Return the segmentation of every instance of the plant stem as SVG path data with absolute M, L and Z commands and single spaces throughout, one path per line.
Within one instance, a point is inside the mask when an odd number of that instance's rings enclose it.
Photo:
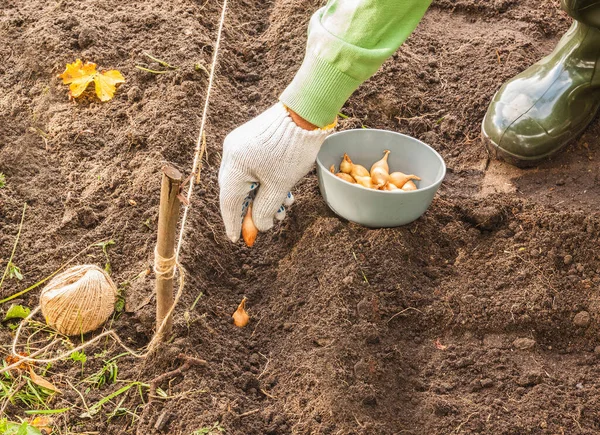
M 136 68 L 143 71 L 148 72 L 155 74 L 164 74 L 172 72 L 172 70 L 166 71 L 160 71 L 149 69 L 141 66 L 137 66 L 136 64 L 135 68 Z
M 0 281 L 0 289 L 8 273 L 13 260 L 21 233 L 24 221 L 26 209 L 27 207 L 27 203 L 24 204 L 24 205 L 20 223 L 18 231 L 12 251 L 8 262 L 1 280 Z

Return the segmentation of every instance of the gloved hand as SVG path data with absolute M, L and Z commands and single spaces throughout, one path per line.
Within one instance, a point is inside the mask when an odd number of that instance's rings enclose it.
M 279 102 L 260 115 L 232 131 L 225 139 L 219 177 L 221 214 L 225 224 L 227 236 L 235 243 L 240 237 L 244 207 L 248 205 L 250 191 L 258 187 L 252 208 L 252 217 L 255 225 L 259 231 L 266 231 L 273 227 L 275 215 L 284 210 L 282 205 L 288 197 L 288 193 L 297 182 L 310 171 L 323 141 L 334 129 L 308 131 L 296 125 L 283 104 Z

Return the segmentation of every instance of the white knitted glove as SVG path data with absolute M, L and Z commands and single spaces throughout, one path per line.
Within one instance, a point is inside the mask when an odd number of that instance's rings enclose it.
M 266 231 L 272 228 L 274 217 L 283 218 L 285 212 L 282 204 L 289 205 L 293 200 L 290 190 L 300 179 L 310 171 L 323 141 L 334 129 L 308 131 L 296 125 L 282 103 L 277 103 L 263 113 L 231 132 L 224 140 L 223 154 L 219 175 L 221 213 L 225 224 L 227 236 L 235 243 L 240 237 L 241 225 L 244 211 L 253 196 L 249 193 L 260 186 L 256 192 L 252 210 L 252 218 L 259 231 Z

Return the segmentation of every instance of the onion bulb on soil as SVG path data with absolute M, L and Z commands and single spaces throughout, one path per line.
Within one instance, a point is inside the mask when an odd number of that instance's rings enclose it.
M 399 188 L 402 188 L 408 181 L 413 180 L 418 180 L 416 181 L 422 180 L 417 176 L 412 174 L 408 175 L 401 172 L 392 172 L 389 176 L 389 182 Z
M 373 182 L 377 188 L 383 187 L 387 182 L 389 178 L 389 166 L 387 161 L 390 151 L 385 149 L 383 158 L 373 164 L 371 168 L 370 174 Z
M 340 171 L 343 173 L 349 174 L 356 179 L 357 176 L 364 177 L 370 177 L 369 171 L 364 167 L 360 165 L 354 164 L 348 155 L 344 153 L 343 159 L 340 165 Z
M 246 326 L 249 322 L 250 317 L 245 309 L 246 297 L 244 297 L 239 305 L 237 309 L 232 316 L 235 326 L 242 328 Z
M 403 185 L 402 190 L 405 191 L 413 191 L 417 190 L 417 187 L 415 183 L 411 180 L 409 180 Z
M 248 247 L 252 247 L 256 241 L 258 230 L 254 224 L 252 218 L 251 211 L 252 207 L 251 203 L 248 207 L 247 212 L 242 222 L 242 236 L 244 241 Z
M 42 312 L 48 325 L 54 328 L 61 333 L 69 336 L 82 334 L 97 329 L 108 319 L 113 312 L 117 296 L 117 289 L 107 272 L 95 265 L 82 265 L 72 267 L 54 277 L 40 293 L 40 304 Z

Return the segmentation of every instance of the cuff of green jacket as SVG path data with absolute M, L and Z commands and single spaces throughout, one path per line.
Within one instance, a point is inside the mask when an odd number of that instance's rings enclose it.
M 328 62 L 311 53 L 307 52 L 302 65 L 291 83 L 284 91 L 280 97 L 281 102 L 305 120 L 319 127 L 324 127 L 334 122 L 339 111 L 350 96 L 359 86 L 361 82 L 340 71 Z

